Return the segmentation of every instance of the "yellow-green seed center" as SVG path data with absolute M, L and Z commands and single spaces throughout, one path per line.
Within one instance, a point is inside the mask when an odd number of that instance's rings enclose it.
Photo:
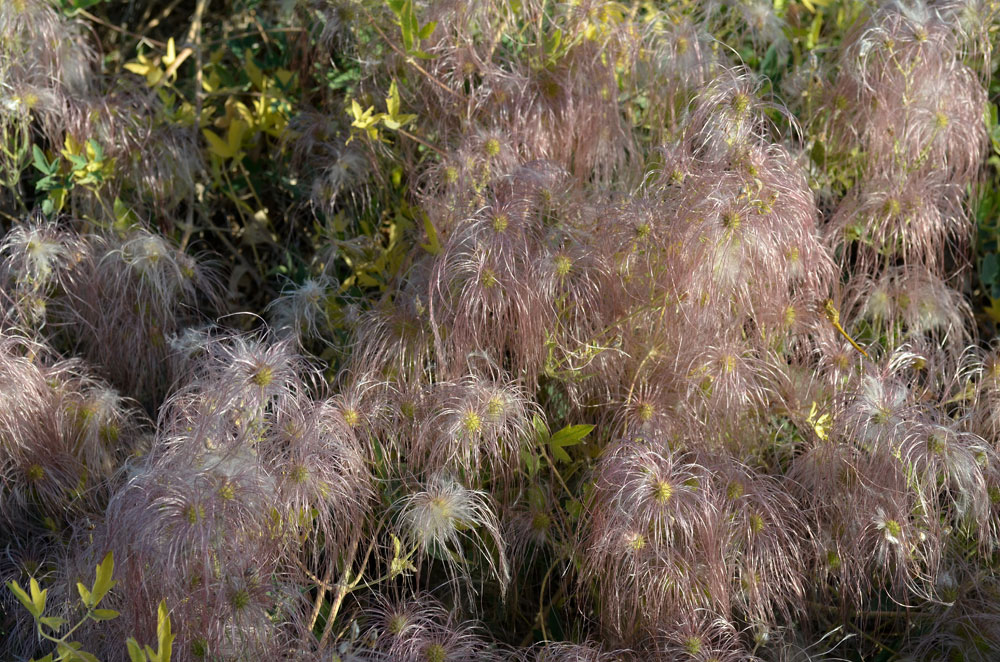
M 266 365 L 264 365 L 257 368 L 253 373 L 251 377 L 252 382 L 259 387 L 265 388 L 273 382 L 274 376 L 274 369 Z
M 463 413 L 461 422 L 463 430 L 469 435 L 473 435 L 481 431 L 482 427 L 482 423 L 481 418 L 477 412 L 472 410 Z
M 669 502 L 673 495 L 674 491 L 673 485 L 666 481 L 661 480 L 656 482 L 654 489 L 654 498 L 658 503 L 663 504 Z

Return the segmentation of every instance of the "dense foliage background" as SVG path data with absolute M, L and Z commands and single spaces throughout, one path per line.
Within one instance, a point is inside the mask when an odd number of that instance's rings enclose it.
M 1000 648 L 1000 352 L 993 340 L 1000 317 L 1000 81 L 993 56 L 1000 5 L 994 1 L 728 0 L 634 2 L 520 0 L 0 0 L 0 581 L 0 658 L 75 660 L 537 660 L 996 660 Z

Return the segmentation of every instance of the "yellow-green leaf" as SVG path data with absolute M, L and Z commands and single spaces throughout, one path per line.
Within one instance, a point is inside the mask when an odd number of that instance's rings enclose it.
M 274 75 L 280 83 L 282 87 L 287 89 L 290 85 L 294 78 L 295 74 L 289 70 L 283 69 L 277 69 L 274 73 Z
M 806 49 L 812 49 L 816 47 L 819 41 L 822 24 L 823 15 L 821 13 L 817 13 L 812 22 L 810 28 L 806 41 Z
M 129 62 L 124 64 L 124 68 L 129 71 L 145 77 L 155 67 L 149 63 L 135 62 Z
M 239 153 L 243 138 L 248 128 L 248 124 L 242 120 L 232 120 L 229 125 L 227 139 L 228 146 L 234 157 Z
M 974 385 L 971 381 L 966 384 L 964 388 L 949 399 L 943 404 L 949 405 L 965 401 L 971 401 L 976 395 L 976 390 Z
M 263 92 L 265 88 L 263 72 L 260 69 L 254 62 L 249 49 L 246 53 L 245 66 L 248 77 L 257 89 Z
M 168 67 L 177 59 L 175 43 L 173 37 L 168 38 L 166 53 L 162 60 L 163 64 Z
M 252 126 L 254 122 L 254 112 L 249 109 L 243 102 L 233 100 L 231 99 L 232 103 L 227 102 L 227 108 L 230 108 L 235 111 L 238 116 L 245 122 L 247 126 Z
M 422 40 L 429 38 L 434 31 L 436 27 L 437 23 L 436 21 L 430 21 L 421 28 L 419 32 L 419 38 Z
M 984 311 L 990 319 L 996 323 L 1000 324 L 1000 299 L 993 299 L 991 296 L 990 301 L 990 306 L 985 308 Z
M 400 105 L 400 98 L 397 84 L 395 78 L 391 83 L 388 97 L 386 99 L 386 105 L 389 116 L 394 117 L 398 114 Z
M 34 604 L 26 591 L 15 581 L 10 581 L 7 585 L 14 595 L 22 604 L 36 619 L 42 614 L 37 612 Z
M 171 655 L 174 636 L 172 632 L 169 614 L 165 600 L 161 600 L 158 606 L 158 617 L 157 632 L 158 648 L 156 662 L 169 662 Z
M 65 204 L 67 193 L 67 189 L 61 187 L 53 189 L 49 193 L 49 198 L 51 201 L 55 212 L 61 211 Z
M 111 620 L 119 616 L 119 612 L 112 609 L 94 609 L 91 615 L 93 619 L 98 621 Z
M 147 662 L 148 658 L 136 640 L 130 637 L 126 643 L 129 656 L 131 662 Z
M 424 213 L 423 220 L 423 224 L 425 232 L 428 238 L 428 242 L 420 245 L 423 248 L 432 255 L 436 255 L 440 253 L 441 249 L 436 229 L 429 217 Z
M 71 642 L 67 645 L 61 643 L 56 646 L 62 662 L 99 662 L 98 658 L 92 654 L 85 651 L 81 650 L 82 646 L 79 642 Z
M 595 425 L 581 424 L 577 425 L 566 426 L 551 436 L 548 441 L 548 445 L 555 459 L 560 462 L 566 463 L 570 462 L 571 458 L 563 448 L 578 444 L 594 429 Z
M 830 4 L 831 0 L 800 0 L 805 8 L 812 13 L 817 13 L 817 7 L 824 7 Z
M 105 556 L 101 562 L 96 568 L 95 582 L 91 591 L 92 595 L 93 605 L 99 604 L 109 591 L 117 582 L 112 579 L 114 568 L 114 564 L 113 553 L 109 551 Z
M 53 630 L 56 630 L 61 627 L 67 623 L 66 619 L 61 618 L 53 616 L 45 617 L 44 616 L 38 619 L 41 624 Z
M 231 158 L 235 155 L 235 151 L 230 149 L 229 145 L 213 132 L 207 129 L 203 129 L 202 132 L 209 144 L 209 151 L 219 157 L 225 159 Z
M 77 588 L 79 593 L 82 601 L 84 605 L 88 607 L 93 606 L 91 593 L 88 588 L 84 585 L 78 581 Z
M 202 87 L 205 92 L 213 92 L 219 88 L 221 84 L 221 78 L 217 72 L 213 70 L 209 75 L 204 77 L 202 81 Z
M 47 592 L 48 589 L 41 590 L 39 585 L 36 579 L 33 576 L 30 580 L 30 588 L 31 600 L 37 614 L 39 617 L 44 612 L 46 604 Z
M 829 413 L 824 413 L 818 416 L 818 407 L 815 401 L 811 405 L 810 411 L 806 420 L 812 427 L 817 436 L 822 440 L 827 440 L 829 435 L 829 431 L 831 427 L 831 417 Z
M 377 287 L 379 284 L 377 280 L 368 274 L 360 271 L 357 275 L 357 281 L 361 286 L 366 287 Z

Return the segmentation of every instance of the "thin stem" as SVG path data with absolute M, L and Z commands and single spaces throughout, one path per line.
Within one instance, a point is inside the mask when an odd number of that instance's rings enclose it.
M 260 210 L 264 210 L 265 206 L 252 183 L 250 175 L 243 164 L 241 159 L 238 164 L 240 171 L 246 179 L 248 187 L 252 195 Z
M 322 580 L 318 580 L 313 574 L 306 569 L 307 575 L 315 581 L 318 587 L 317 594 L 312 613 L 310 617 L 308 629 L 311 633 L 318 619 L 325 596 L 328 589 L 330 576 L 332 572 L 332 564 L 328 564 Z
M 427 78 L 433 83 L 445 91 L 459 99 L 464 101 L 466 99 L 462 95 L 446 85 L 420 65 L 409 55 L 403 51 L 393 42 L 388 38 L 378 25 L 373 16 L 366 9 L 365 13 L 368 20 L 384 41 L 398 54 L 403 58 L 406 63 L 413 67 Z
M 442 150 L 411 133 L 399 127 L 396 132 L 410 139 L 431 150 L 443 158 L 446 158 L 446 153 Z
M 539 597 L 539 609 L 536 618 L 542 632 L 543 640 L 548 641 L 548 635 L 545 624 L 545 606 L 544 597 L 546 585 L 551 574 L 558 563 L 551 563 L 542 581 Z
M 82 626 L 89 618 L 94 608 L 88 608 L 87 612 L 76 625 L 66 632 L 58 639 L 45 633 L 42 629 L 41 623 L 38 623 L 37 629 L 40 636 L 48 640 L 58 644 L 65 644 L 66 639 L 74 632 Z
M 226 231 L 213 225 L 212 229 L 218 237 L 235 258 L 240 262 L 246 271 L 258 286 L 263 286 L 264 284 L 260 275 L 249 263 L 246 259 L 228 239 L 226 236 Z
M 195 52 L 191 47 L 186 47 L 179 53 L 177 55 L 173 62 L 169 65 L 157 82 L 151 87 L 152 91 L 163 85 L 168 81 L 170 77 L 174 75 L 180 66 L 184 62 Z
M 321 649 L 324 646 L 332 630 L 333 624 L 340 609 L 344 599 L 351 588 L 349 584 L 351 569 L 353 566 L 359 543 L 359 536 L 355 535 L 353 539 L 347 555 L 344 560 L 344 564 L 341 579 L 337 585 L 337 591 L 330 609 L 319 644 Z
M 841 325 L 839 321 L 839 312 L 834 306 L 833 301 L 828 299 L 825 304 L 825 313 L 827 318 L 838 332 L 858 351 L 870 360 L 870 356 L 846 331 Z
M 554 463 L 548 455 L 543 445 L 539 446 L 542 455 L 558 480 L 558 481 L 571 499 L 575 499 L 573 492 L 568 487 Z
M 202 39 L 202 22 L 204 14 L 207 10 L 209 0 L 199 0 L 194 13 L 188 35 L 188 41 L 194 43 L 195 67 L 195 87 L 194 91 L 195 111 L 195 120 L 192 126 L 192 137 L 194 145 L 199 143 L 199 132 L 203 106 L 203 62 Z M 194 230 L 195 196 L 195 189 L 193 186 L 188 197 L 188 205 L 186 219 L 186 223 L 180 245 L 181 251 L 185 250 Z
M 133 32 L 119 26 L 112 24 L 97 16 L 83 9 L 79 9 L 76 13 L 81 16 L 89 20 L 99 24 L 109 29 L 150 44 L 162 49 L 166 47 L 165 43 L 156 40 L 144 35 Z
M 205 42 L 205 45 L 210 47 L 219 45 L 230 41 L 260 34 L 261 30 L 249 31 L 233 34 L 223 38 Z M 306 32 L 305 28 L 299 27 L 275 27 L 262 30 L 266 33 L 281 33 Z
M 151 17 L 153 6 L 148 7 L 141 20 L 149 20 L 147 24 L 139 31 L 142 33 L 146 33 L 156 27 L 171 14 L 176 7 L 180 4 L 181 0 L 172 0 L 172 2 L 160 12 L 158 16 L 149 19 L 150 15 Z
M 625 401 L 627 405 L 631 404 L 634 390 L 644 367 L 648 360 L 658 353 L 658 347 L 651 347 L 642 360 L 637 368 L 634 376 L 631 382 L 627 396 Z

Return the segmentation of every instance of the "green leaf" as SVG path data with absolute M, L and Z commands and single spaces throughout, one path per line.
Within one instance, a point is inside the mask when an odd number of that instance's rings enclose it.
M 44 616 L 38 619 L 41 624 L 53 630 L 57 630 L 67 623 L 66 619 L 52 616 L 46 617 Z
M 815 164 L 821 167 L 825 166 L 826 158 L 826 151 L 824 141 L 817 139 L 814 143 L 810 153 L 810 157 Z
M 392 535 L 393 547 L 393 557 L 390 566 L 390 576 L 395 577 L 404 573 L 416 572 L 417 568 L 410 562 L 409 554 L 403 556 L 402 549 L 402 544 L 398 536 Z
M 394 78 L 390 85 L 389 95 L 386 99 L 386 105 L 389 117 L 394 117 L 398 114 L 400 105 L 400 100 L 398 88 L 396 80 Z
M 353 116 L 355 122 L 361 121 L 366 114 L 357 100 L 352 98 L 351 101 L 351 113 Z M 373 111 L 373 108 L 369 109 Z
M 36 191 L 48 191 L 58 187 L 59 183 L 53 175 L 49 175 L 36 182 Z
M 10 581 L 7 585 L 8 587 L 22 604 L 36 619 L 40 617 L 41 613 L 37 611 L 32 600 L 20 585 L 15 581 Z
M 46 199 L 45 203 L 51 203 L 52 207 L 52 211 L 56 212 L 61 211 L 65 203 L 67 192 L 66 188 L 60 186 L 52 189 L 49 195 L 49 199 Z M 52 213 L 50 210 L 45 213 Z M 43 202 L 43 211 L 45 206 Z
M 79 11 L 87 9 L 103 1 L 104 0 L 61 0 L 60 7 L 66 16 L 73 18 Z
M 396 130 L 416 118 L 416 115 L 410 114 L 400 114 L 400 98 L 397 84 L 394 79 L 390 86 L 389 95 L 386 99 L 387 115 L 382 115 L 382 120 L 385 126 L 391 130 Z
M 86 158 L 80 155 L 67 154 L 67 157 L 72 164 L 74 170 L 82 170 L 87 168 L 88 162 Z
M 33 163 L 34 167 L 47 175 L 53 175 L 57 170 L 58 159 L 56 159 L 50 164 L 47 160 L 43 151 L 36 145 L 32 145 Z
M 411 0 L 405 0 L 402 9 L 399 13 L 401 31 L 404 50 L 408 52 L 412 50 L 416 44 L 419 29 L 415 18 Z
M 433 224 L 428 215 L 424 213 L 423 218 L 423 223 L 425 232 L 428 238 L 428 242 L 420 245 L 423 248 L 432 255 L 436 255 L 440 253 L 441 249 L 436 229 Z
M 991 285 L 995 283 L 1000 275 L 1000 257 L 994 253 L 990 253 L 983 258 L 980 275 L 984 284 Z
M 84 651 L 74 651 L 61 658 L 60 657 L 61 662 L 100 662 L 98 658 L 92 654 Z
M 782 71 L 778 65 L 778 51 L 777 44 L 772 44 L 766 52 L 761 64 L 760 68 L 763 73 L 773 80 L 779 77 Z
M 581 424 L 577 425 L 568 426 L 553 434 L 548 443 L 554 458 L 558 461 L 565 463 L 570 462 L 571 458 L 563 449 L 567 447 L 579 444 L 595 427 L 592 425 Z
M 421 40 L 429 38 L 436 28 L 437 22 L 435 21 L 430 21 L 423 26 L 418 33 Z
M 263 91 L 265 87 L 263 74 L 259 67 L 256 65 L 249 50 L 246 50 L 245 67 L 248 77 L 252 83 L 258 90 Z
M 85 606 L 89 607 L 93 607 L 92 595 L 88 588 L 80 582 L 77 583 L 77 588 L 81 598 L 81 600 Z
M 75 661 L 80 659 L 78 651 L 83 646 L 78 642 L 58 642 L 56 646 L 56 651 L 61 661 Z
M 233 157 L 235 153 L 226 142 L 213 132 L 207 129 L 203 129 L 202 132 L 209 144 L 209 151 L 223 159 L 228 159 Z
M 91 618 L 96 621 L 111 620 L 119 616 L 119 612 L 112 609 L 95 609 L 91 614 Z
M 823 13 L 817 13 L 812 21 L 806 41 L 806 48 L 811 50 L 816 47 L 819 42 L 820 34 L 822 26 L 823 17 Z
M 99 162 L 104 160 L 104 155 L 103 150 L 101 146 L 95 139 L 92 138 L 88 140 L 88 144 L 94 152 L 94 161 Z
M 552 33 L 551 37 L 545 39 L 545 54 L 551 59 L 555 59 L 559 48 L 562 42 L 563 34 L 561 29 L 557 29 Z
M 998 125 L 998 108 L 996 104 L 987 104 L 986 123 L 987 121 L 988 129 L 994 152 L 1000 152 L 1000 125 Z
M 410 114 L 404 114 L 394 118 L 383 118 L 383 122 L 386 128 L 393 130 L 397 130 L 409 122 L 416 118 L 416 115 Z
M 91 591 L 93 600 L 92 605 L 95 606 L 101 602 L 108 592 L 117 582 L 112 579 L 114 567 L 113 553 L 109 551 L 101 562 L 96 568 L 95 582 Z
M 412 0 L 406 2 L 407 7 L 401 19 L 405 25 L 407 30 L 411 36 L 411 45 L 405 50 L 411 51 L 419 46 L 419 26 Z
M 116 197 L 113 204 L 113 211 L 115 219 L 115 228 L 123 231 L 132 225 L 138 223 L 138 217 L 120 198 Z
M 531 477 L 535 476 L 538 472 L 540 467 L 540 459 L 537 455 L 522 447 L 520 450 L 520 454 L 522 462 L 525 466 L 528 472 L 528 476 Z
M 243 137 L 249 127 L 245 121 L 239 119 L 233 119 L 230 123 L 228 128 L 227 139 L 228 148 L 234 156 L 234 158 L 238 157 L 242 143 Z
M 147 662 L 148 658 L 136 640 L 130 637 L 126 643 L 129 656 L 131 662 Z
M 374 114 L 374 106 L 370 106 L 367 110 L 363 110 L 360 104 L 355 99 L 351 99 L 351 113 L 354 118 L 351 126 L 365 131 L 371 140 L 378 140 L 378 131 L 377 124 L 385 117 L 384 113 Z
M 547 444 L 550 437 L 550 433 L 546 424 L 542 418 L 538 414 L 534 414 L 532 421 L 533 427 L 535 431 L 538 442 L 542 444 Z
M 40 617 L 44 612 L 46 604 L 47 592 L 48 589 L 41 590 L 39 585 L 36 579 L 32 577 L 30 580 L 30 590 L 32 603 L 37 613 L 36 617 Z
M 165 600 L 161 600 L 158 606 L 158 618 L 157 631 L 158 649 L 156 659 L 152 662 L 169 662 L 172 650 L 172 643 L 174 639 L 172 632 L 169 614 Z

